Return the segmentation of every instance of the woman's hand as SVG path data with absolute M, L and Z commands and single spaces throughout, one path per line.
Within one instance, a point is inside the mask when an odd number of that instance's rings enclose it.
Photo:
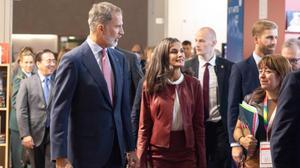
M 247 151 L 249 156 L 251 156 L 255 153 L 257 144 L 257 141 L 253 135 L 247 135 L 247 136 L 240 138 L 239 144 L 240 143 Z

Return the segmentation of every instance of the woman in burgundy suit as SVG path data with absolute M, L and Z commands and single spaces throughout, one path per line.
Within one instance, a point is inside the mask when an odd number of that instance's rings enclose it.
M 180 41 L 174 38 L 164 38 L 154 50 L 153 56 L 149 62 L 147 69 L 143 86 L 139 129 L 138 133 L 137 152 L 140 167 L 145 167 L 150 164 L 154 168 L 180 168 L 184 167 L 193 168 L 206 168 L 205 144 L 204 117 L 201 88 L 199 81 L 193 77 L 182 74 L 181 69 L 184 65 L 185 58 Z

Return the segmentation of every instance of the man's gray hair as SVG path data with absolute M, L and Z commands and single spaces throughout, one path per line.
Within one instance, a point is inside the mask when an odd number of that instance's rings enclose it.
M 101 3 L 97 3 L 93 4 L 93 5 L 89 12 L 88 24 L 89 24 L 90 31 L 94 32 L 99 24 L 104 24 L 104 25 L 111 20 L 112 20 L 112 13 L 122 13 L 122 12 L 121 8 L 118 7 L 111 3 L 107 2 L 99 2 Z
M 300 51 L 300 40 L 299 40 L 295 38 L 291 38 L 289 39 L 283 43 L 282 49 L 283 48 L 299 49 Z

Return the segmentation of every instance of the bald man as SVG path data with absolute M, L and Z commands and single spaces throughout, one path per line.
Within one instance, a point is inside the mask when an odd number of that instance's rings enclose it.
M 216 43 L 217 43 L 215 31 L 209 27 L 201 27 L 197 32 L 195 36 L 195 40 L 196 54 L 198 55 L 185 63 L 185 68 L 194 71 L 194 77 L 199 79 L 203 87 L 203 92 L 205 88 L 204 86 L 209 86 L 206 91 L 208 91 L 207 96 L 204 96 L 205 107 L 206 115 L 205 121 L 206 137 L 206 152 L 208 168 L 226 168 L 230 167 L 230 149 L 228 136 L 227 129 L 227 108 L 228 86 L 232 63 L 231 62 L 216 55 L 214 51 Z M 208 78 L 205 77 L 207 73 L 208 74 Z M 208 73 L 204 72 L 208 70 Z

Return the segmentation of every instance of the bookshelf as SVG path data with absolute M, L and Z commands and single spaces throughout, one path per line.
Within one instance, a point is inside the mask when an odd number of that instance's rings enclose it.
M 10 86 L 10 68 L 9 64 L 0 64 L 0 168 L 9 168 L 9 108 L 10 102 L 9 98 Z

